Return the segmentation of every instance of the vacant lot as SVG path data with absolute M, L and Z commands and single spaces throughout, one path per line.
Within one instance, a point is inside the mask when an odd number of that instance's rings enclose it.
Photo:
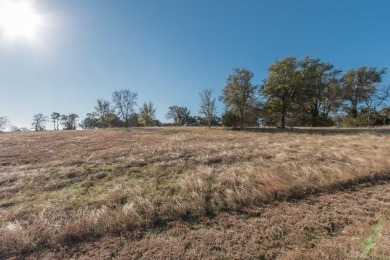
M 27 133 L 5 133 L 0 135 L 0 258 L 15 256 L 46 258 L 81 257 L 109 258 L 114 257 L 150 258 L 154 256 L 176 258 L 270 258 L 311 259 L 324 258 L 335 259 L 375 257 L 381 259 L 389 259 L 390 193 L 390 130 L 377 130 L 298 130 L 283 132 L 273 130 L 251 131 L 229 131 L 221 129 L 189 128 L 140 128 L 142 129 Z

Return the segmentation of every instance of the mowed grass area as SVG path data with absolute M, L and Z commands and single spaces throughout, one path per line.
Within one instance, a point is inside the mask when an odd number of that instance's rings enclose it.
M 146 251 L 161 247 L 166 230 L 176 231 L 176 237 L 186 235 L 181 257 L 191 258 L 191 250 L 197 249 L 195 241 L 211 239 L 203 237 L 203 232 L 197 236 L 186 229 L 197 227 L 205 232 L 212 229 L 210 222 L 215 224 L 232 222 L 230 226 L 219 226 L 221 230 L 235 230 L 236 222 L 232 218 L 247 216 L 257 220 L 265 210 L 272 206 L 268 219 L 282 218 L 286 221 L 269 221 L 267 237 L 260 230 L 249 254 L 240 256 L 224 249 L 227 245 L 222 243 L 212 250 L 203 248 L 208 254 L 197 254 L 203 257 L 271 258 L 280 256 L 293 257 L 311 257 L 311 252 L 327 252 L 304 247 L 313 243 L 313 248 L 321 241 L 331 241 L 322 245 L 333 245 L 332 236 L 339 236 L 349 226 L 361 227 L 353 245 L 346 246 L 339 256 L 344 256 L 353 249 L 357 256 L 366 257 L 374 253 L 380 258 L 390 256 L 390 250 L 384 246 L 376 249 L 382 240 L 378 234 L 388 234 L 390 212 L 385 208 L 390 205 L 387 186 L 383 186 L 378 196 L 383 204 L 372 204 L 374 208 L 359 208 L 359 203 L 355 203 L 351 210 L 356 209 L 355 214 L 345 213 L 343 218 L 334 217 L 337 212 L 327 215 L 325 211 L 304 210 L 305 215 L 299 215 L 293 208 L 301 208 L 295 202 L 306 198 L 311 194 L 327 194 L 372 183 L 387 183 L 390 178 L 390 129 L 371 130 L 303 129 L 280 131 L 272 129 L 245 131 L 232 131 L 223 129 L 191 128 L 134 128 L 126 130 L 118 130 L 5 133 L 0 135 L 0 258 L 60 251 L 65 245 L 74 248 L 86 243 L 96 243 L 110 238 L 120 241 L 142 241 L 150 244 L 137 246 L 146 250 L 137 257 L 148 257 Z M 302 232 L 303 224 L 294 229 L 294 225 L 305 216 L 311 224 L 306 232 Z M 237 244 L 244 240 L 247 231 L 244 227 L 240 232 L 243 237 L 237 239 Z M 301 234 L 298 240 L 294 234 Z M 293 246 L 299 240 L 301 245 Z M 292 213 L 292 221 L 287 221 Z

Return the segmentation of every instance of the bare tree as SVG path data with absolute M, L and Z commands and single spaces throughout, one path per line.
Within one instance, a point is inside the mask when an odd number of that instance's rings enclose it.
M 212 97 L 212 90 L 210 88 L 202 90 L 199 94 L 201 99 L 201 101 L 199 111 L 200 114 L 204 116 L 207 122 L 209 128 L 210 126 L 211 128 L 211 123 L 214 119 L 216 115 L 216 107 L 215 103 L 216 99 Z
M 134 109 L 137 104 L 137 93 L 135 92 L 131 92 L 131 91 L 127 89 L 122 89 L 124 90 L 114 91 L 112 95 L 115 108 L 118 112 L 119 117 L 123 119 L 125 123 L 125 127 L 129 127 L 130 116 L 134 111 Z
M 95 107 L 95 112 L 96 116 L 101 117 L 105 117 L 107 114 L 112 113 L 111 105 L 110 102 L 103 99 L 98 99 Z
M 367 122 L 368 126 L 371 126 L 371 117 L 372 113 L 376 111 L 376 109 L 382 105 L 384 101 L 388 99 L 390 94 L 390 85 L 386 86 L 384 86 L 376 90 L 376 92 L 372 94 L 368 95 L 367 95 L 363 98 L 368 110 L 367 118 Z
M 5 128 L 9 123 L 9 119 L 5 116 L 0 116 L 0 130 Z
M 32 127 L 33 127 L 35 131 L 44 131 L 45 129 L 45 125 L 48 120 L 48 117 L 43 115 L 44 114 L 40 113 L 33 116 L 33 120 Z

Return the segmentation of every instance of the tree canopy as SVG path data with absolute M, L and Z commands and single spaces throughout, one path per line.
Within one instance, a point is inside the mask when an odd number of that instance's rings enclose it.
M 244 125 L 247 108 L 254 103 L 255 97 L 255 92 L 257 88 L 251 81 L 254 75 L 253 73 L 248 70 L 244 68 L 237 68 L 233 70 L 233 73 L 228 76 L 227 82 L 222 94 L 221 98 L 227 109 L 234 113 L 239 117 L 240 126 L 241 130 L 244 126 Z

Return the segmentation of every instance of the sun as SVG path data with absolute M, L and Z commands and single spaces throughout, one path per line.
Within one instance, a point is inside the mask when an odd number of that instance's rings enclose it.
M 6 38 L 14 40 L 19 39 L 34 40 L 40 28 L 43 24 L 43 20 L 41 16 L 35 11 L 34 6 L 34 2 L 31 0 L 0 0 L 0 30 Z

